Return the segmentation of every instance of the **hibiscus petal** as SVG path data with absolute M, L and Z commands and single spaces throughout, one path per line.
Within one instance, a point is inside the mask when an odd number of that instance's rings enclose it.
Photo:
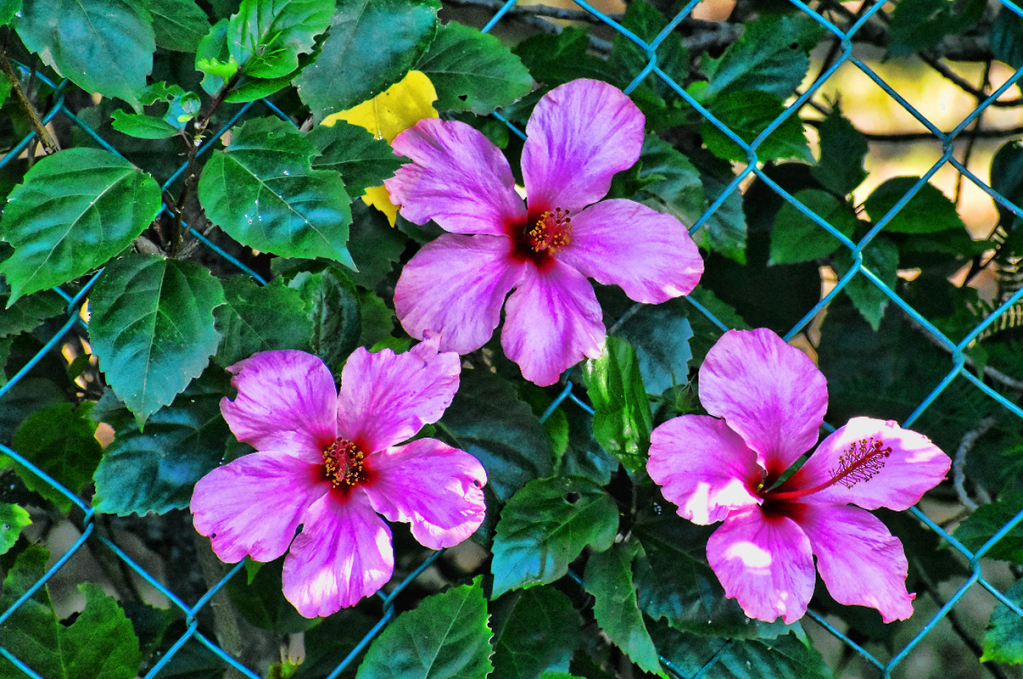
M 725 418 L 731 428 L 740 434 L 759 455 L 759 460 L 768 472 L 768 483 L 773 481 L 816 442 L 827 406 L 827 389 L 825 377 L 806 355 L 786 343 L 770 329 L 758 329 L 751 331 L 728 331 L 709 351 L 699 373 L 699 390 L 701 403 L 711 415 Z
M 417 344 L 411 351 L 397 355 L 388 348 L 374 354 L 361 347 L 354 351 L 343 368 L 340 394 L 338 400 L 338 432 L 346 439 L 357 442 L 367 452 L 378 451 L 415 435 L 424 424 L 437 422 L 450 404 L 458 388 L 461 365 L 459 355 L 453 352 L 437 353 L 437 340 Z
M 233 373 L 232 384 L 239 390 L 235 400 L 221 399 L 221 412 L 238 440 L 249 443 L 262 452 L 283 453 L 312 462 L 322 462 L 322 450 L 335 439 L 336 390 L 331 372 L 319 358 L 301 351 L 285 350 L 258 353 L 227 368 Z
M 525 265 L 519 287 L 507 300 L 505 325 L 502 334 L 502 346 L 507 357 L 519 365 L 525 378 L 538 385 L 545 386 L 555 383 L 563 371 L 586 357 L 595 358 L 600 357 L 605 334 L 601 311 L 591 284 L 581 273 L 553 259 L 551 263 L 543 272 L 530 265 Z
M 763 479 L 763 470 L 757 463 L 756 453 L 749 449 L 741 437 L 730 429 L 724 421 L 707 416 L 685 415 L 665 422 L 652 431 L 647 470 L 654 482 L 661 486 L 664 497 L 679 507 L 678 515 L 703 526 L 725 519 L 731 511 L 758 504 L 759 500 L 752 490 Z
M 401 216 L 420 225 L 432 219 L 446 230 L 454 233 L 503 235 L 506 221 L 523 221 L 526 215 L 525 205 L 514 189 L 515 182 L 507 159 L 482 133 L 464 123 L 425 119 L 399 135 L 392 144 L 396 153 L 411 158 L 413 163 L 403 165 L 385 184 L 395 204 L 401 206 Z
M 862 443 L 869 447 L 871 442 L 880 442 L 882 450 L 891 450 L 887 456 L 873 459 L 863 471 L 852 473 L 830 486 L 805 497 L 800 501 L 818 504 L 855 504 L 866 509 L 885 507 L 899 511 L 907 509 L 917 503 L 925 492 L 943 480 L 951 465 L 951 459 L 925 436 L 912 430 L 902 429 L 896 422 L 858 416 L 827 437 L 799 471 L 777 490 L 781 492 L 810 488 L 831 482 L 844 466 L 840 460 L 844 455 L 846 467 L 856 456 Z
M 394 563 L 390 529 L 373 509 L 364 492 L 354 492 L 343 500 L 331 493 L 318 500 L 308 511 L 303 532 L 296 538 L 283 566 L 283 589 L 285 596 L 304 617 L 328 616 L 344 607 L 349 607 L 380 589 L 391 578 Z
M 727 597 L 735 597 L 747 616 L 769 622 L 781 615 L 786 623 L 794 622 L 803 616 L 814 589 L 815 577 L 810 541 L 801 528 L 790 518 L 783 516 L 768 516 L 756 505 L 740 512 L 730 515 L 708 540 L 707 551 L 709 564 L 723 585 Z
M 879 610 L 885 623 L 910 618 L 913 612 L 912 602 L 916 595 L 908 593 L 905 583 L 908 572 L 908 563 L 901 543 L 880 520 L 864 510 L 853 507 L 805 505 L 805 509 L 797 521 L 809 537 L 821 576 L 833 598 L 841 604 L 867 606 Z
M 364 488 L 375 510 L 389 520 L 410 523 L 413 536 L 423 545 L 432 549 L 439 549 L 460 543 L 475 531 L 483 521 L 486 510 L 482 488 L 487 479 L 485 470 L 475 457 L 436 440 L 427 438 L 414 441 L 407 445 L 374 455 L 370 459 L 375 479 Z
M 521 275 L 522 266 L 513 264 L 509 258 L 511 243 L 505 237 L 444 235 L 424 246 L 405 266 L 395 288 L 395 309 L 400 322 L 411 336 L 422 339 L 428 331 L 439 336 L 441 350 L 465 354 L 480 348 L 489 340 L 500 321 L 500 311 L 506 296 L 517 283 Z
M 191 502 L 194 526 L 198 533 L 212 538 L 212 550 L 223 561 L 233 563 L 248 555 L 255 560 L 265 562 L 278 558 L 287 550 L 307 509 L 331 487 L 317 479 L 319 466 L 289 457 L 255 452 L 213 470 L 195 484 Z
M 522 154 L 522 170 L 530 208 L 540 211 L 560 207 L 575 212 L 605 196 L 609 189 L 613 175 L 632 166 L 639 158 L 643 141 L 644 116 L 626 95 L 609 84 L 593 80 L 579 79 L 555 88 L 546 94 L 535 107 L 527 125 L 527 137 Z
M 605 285 L 619 285 L 631 299 L 644 303 L 659 303 L 691 292 L 703 274 L 704 266 L 697 247 L 682 224 L 677 219 L 630 200 L 605 200 L 587 208 L 572 218 L 571 244 L 558 256 L 562 262 Z

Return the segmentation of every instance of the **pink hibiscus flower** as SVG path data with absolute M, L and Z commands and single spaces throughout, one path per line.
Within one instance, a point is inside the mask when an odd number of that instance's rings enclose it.
M 221 401 L 221 411 L 235 436 L 258 450 L 212 471 L 196 484 L 191 503 L 196 531 L 212 538 L 213 551 L 225 562 L 236 562 L 247 555 L 257 561 L 271 561 L 288 551 L 283 570 L 283 593 L 304 617 L 326 616 L 375 592 L 391 578 L 394 563 L 390 529 L 384 519 L 411 523 L 412 536 L 432 550 L 457 544 L 473 533 L 484 519 L 485 470 L 473 456 L 428 437 L 400 446 L 426 423 L 436 422 L 451 402 L 459 383 L 460 362 L 456 353 L 438 353 L 435 339 L 396 356 L 389 348 L 377 354 L 358 348 L 344 366 L 339 394 L 330 371 L 318 357 L 297 350 L 258 353 L 230 367 L 238 397 Z
M 424 246 L 406 265 L 396 286 L 395 304 L 398 317 L 409 334 L 420 339 L 427 332 L 439 333 L 441 349 L 464 354 L 484 346 L 498 326 L 506 296 L 514 289 L 506 304 L 502 346 L 505 354 L 519 365 L 525 378 L 542 386 L 556 382 L 561 372 L 586 357 L 599 357 L 605 335 L 601 310 L 587 276 L 602 284 L 618 284 L 632 300 L 654 304 L 691 292 L 704 270 L 698 250 L 679 220 L 630 200 L 599 201 L 608 191 L 614 174 L 632 166 L 638 160 L 643 142 L 644 116 L 623 92 L 601 81 L 575 80 L 551 91 L 538 102 L 528 123 L 521 163 L 528 208 L 517 195 L 512 172 L 504 155 L 478 131 L 464 123 L 425 119 L 396 138 L 392 145 L 396 153 L 413 159 L 384 184 L 405 218 L 420 225 L 432 219 L 449 233 Z
M 724 520 L 708 541 L 707 558 L 729 597 L 735 597 L 747 616 L 770 622 L 781 616 L 788 624 L 803 616 L 815 586 L 814 555 L 823 581 L 836 602 L 877 608 L 886 622 L 911 617 L 913 596 L 904 587 L 909 567 L 901 544 L 868 509 L 906 510 L 946 476 L 951 460 L 926 437 L 892 422 L 857 416 L 826 438 L 798 471 L 777 486 L 778 479 L 800 456 L 815 445 L 827 406 L 826 379 L 809 358 L 765 328 L 752 331 L 728 331 L 710 351 L 698 374 L 701 403 L 712 416 L 684 415 L 660 425 L 652 434 L 647 471 L 682 516 L 702 526 Z

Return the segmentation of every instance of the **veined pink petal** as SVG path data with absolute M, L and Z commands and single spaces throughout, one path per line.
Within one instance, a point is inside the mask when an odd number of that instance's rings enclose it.
M 560 207 L 575 212 L 605 196 L 609 189 L 613 175 L 632 166 L 639 158 L 643 141 L 644 116 L 628 97 L 615 87 L 599 81 L 581 79 L 564 84 L 548 92 L 536 106 L 527 124 L 527 136 L 522 155 L 522 170 L 529 206 L 537 211 Z
M 862 458 L 861 450 L 877 448 L 888 455 L 870 459 L 859 471 L 853 470 L 842 480 L 824 489 L 801 498 L 800 502 L 844 505 L 848 502 L 870 510 L 885 507 L 900 511 L 915 505 L 925 492 L 942 481 L 950 468 L 951 459 L 923 435 L 901 427 L 895 422 L 857 416 L 825 439 L 802 467 L 778 491 L 785 491 L 811 488 L 831 481 L 858 458 Z
M 827 406 L 827 389 L 825 377 L 806 355 L 786 343 L 773 331 L 762 328 L 750 331 L 728 331 L 710 350 L 699 372 L 700 401 L 711 415 L 725 418 L 731 428 L 741 435 L 750 447 L 758 452 L 761 465 L 767 470 L 769 484 L 816 442 Z
M 505 237 L 444 235 L 420 249 L 405 266 L 395 288 L 395 308 L 399 320 L 410 335 L 421 340 L 428 331 L 440 337 L 440 350 L 465 354 L 480 348 L 489 340 L 500 321 L 500 310 L 508 293 L 518 283 L 524 266 L 510 261 L 511 242 Z
M 285 454 L 312 462 L 322 462 L 322 450 L 335 439 L 336 390 L 331 372 L 318 357 L 301 351 L 285 350 L 258 353 L 227 368 L 233 373 L 232 384 L 239 390 L 235 400 L 221 399 L 221 412 L 238 440 L 249 443 L 261 452 Z
M 756 453 L 749 448 L 740 436 L 730 429 L 725 421 L 706 416 L 684 415 L 663 423 L 652 431 L 647 469 L 652 480 L 662 487 L 664 497 L 678 506 L 679 515 L 702 526 L 725 519 L 730 512 L 760 503 L 752 488 L 763 479 L 763 470 L 757 463 Z
M 600 356 L 605 335 L 601 311 L 591 284 L 581 273 L 553 259 L 550 266 L 541 271 L 534 266 L 528 265 L 522 268 L 522 278 L 517 289 L 507 300 L 505 325 L 502 334 L 502 346 L 507 357 L 519 365 L 525 378 L 541 386 L 553 384 L 564 370 L 586 357 L 595 358 Z
M 901 542 L 891 534 L 881 521 L 866 511 L 855 507 L 808 505 L 797 521 L 809 537 L 821 576 L 833 598 L 841 604 L 867 606 L 879 610 L 885 623 L 909 618 L 913 614 L 912 602 L 916 595 L 908 593 L 905 584 L 908 571 L 908 563 Z
M 447 231 L 455 233 L 504 235 L 504 222 L 524 220 L 526 213 L 525 206 L 514 190 L 515 181 L 506 158 L 482 133 L 464 123 L 425 119 L 396 137 L 392 144 L 396 153 L 411 158 L 413 163 L 403 165 L 385 184 L 393 202 L 401 207 L 401 215 L 419 225 L 432 219 Z
M 631 299 L 644 303 L 659 303 L 691 292 L 701 277 L 704 266 L 697 247 L 682 224 L 677 219 L 630 200 L 606 200 L 591 206 L 572 218 L 571 243 L 558 257 L 564 263 L 605 285 L 619 285 Z
M 460 357 L 454 352 L 437 353 L 435 341 L 421 343 L 408 352 L 398 355 L 388 348 L 374 354 L 361 347 L 353 352 L 344 366 L 338 404 L 338 427 L 339 435 L 360 445 L 369 454 L 414 436 L 424 424 L 436 422 L 450 404 L 459 385 Z
M 343 501 L 330 492 L 312 505 L 307 514 L 303 531 L 296 539 L 284 563 L 283 574 L 283 589 L 285 596 L 303 616 L 309 618 L 329 615 L 344 607 L 349 607 L 380 589 L 391 578 L 394 563 L 390 529 L 373 509 L 365 493 L 356 490 Z
M 330 488 L 329 484 L 317 481 L 317 466 L 291 457 L 264 453 L 252 453 L 211 471 L 195 485 L 191 501 L 191 510 L 196 531 L 202 535 L 212 537 L 212 549 L 222 561 L 233 563 L 248 555 L 255 560 L 265 562 L 279 557 L 287 550 L 308 508 Z
M 803 616 L 814 589 L 815 574 L 810 541 L 801 528 L 790 518 L 783 516 L 766 516 L 759 506 L 753 506 L 729 516 L 708 540 L 707 551 L 709 564 L 723 585 L 727 596 L 735 598 L 747 616 L 769 622 L 781 615 L 786 623 L 792 623 Z
M 460 543 L 475 531 L 483 521 L 486 510 L 482 488 L 487 479 L 485 470 L 475 457 L 436 440 L 425 438 L 372 456 L 373 481 L 364 488 L 374 509 L 390 521 L 410 522 L 413 535 L 421 544 L 432 549 L 439 549 Z

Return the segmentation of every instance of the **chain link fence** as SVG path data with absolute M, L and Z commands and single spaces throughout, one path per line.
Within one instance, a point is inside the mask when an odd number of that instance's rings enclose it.
M 575 0 L 579 8 L 634 43 L 647 54 L 647 63 L 625 91 L 629 93 L 651 74 L 665 83 L 677 96 L 744 150 L 748 163 L 689 230 L 694 236 L 733 193 L 755 176 L 800 212 L 839 241 L 853 257 L 854 265 L 787 333 L 786 340 L 803 331 L 848 284 L 859 276 L 877 288 L 949 353 L 947 374 L 901 425 L 910 427 L 944 390 L 957 381 L 968 382 L 1023 422 L 1023 410 L 972 372 L 964 349 L 1023 299 L 1023 288 L 1002 303 L 958 343 L 950 339 L 887 285 L 864 261 L 863 251 L 937 171 L 948 164 L 1016 217 L 1023 218 L 1023 210 L 976 177 L 953 153 L 955 140 L 1005 92 L 1023 78 L 1023 70 L 1018 70 L 949 132 L 941 131 L 853 52 L 853 37 L 884 5 L 878 2 L 864 12 L 844 31 L 798 0 L 789 0 L 838 40 L 838 53 L 828 68 L 753 141 L 747 144 L 658 66 L 658 46 L 701 2 L 694 0 L 684 7 L 652 41 L 646 43 L 612 18 L 582 0 Z M 758 166 L 757 150 L 771 133 L 802 109 L 837 70 L 850 63 L 883 90 L 941 142 L 942 155 L 864 238 L 855 243 L 792 196 Z M 243 569 L 243 562 L 236 565 L 191 607 L 95 527 L 95 510 L 11 448 L 0 443 L 0 450 L 67 497 L 83 514 L 81 535 L 38 581 L 6 611 L 0 612 L 0 624 L 22 606 L 84 547 L 107 550 L 183 612 L 187 628 L 145 675 L 146 679 L 166 675 L 161 671 L 188 642 L 202 644 L 243 676 L 258 679 L 257 675 L 199 630 L 198 613 Z M 1023 610 L 984 577 L 981 562 L 987 552 L 1023 520 L 1021 511 L 978 550 L 972 552 L 918 509 L 913 507 L 911 514 L 969 561 L 970 576 L 919 631 L 885 663 L 811 609 L 807 615 L 874 666 L 886 678 L 917 648 L 972 588 L 981 587 L 1022 618 Z M 103 274 L 101 270 L 90 277 L 74 294 L 55 288 L 67 303 L 67 320 L 38 353 L 0 388 L 0 405 L 12 387 L 24 379 L 44 356 L 58 351 L 74 325 L 87 329 L 84 310 L 91 285 Z M 384 612 L 374 627 L 327 675 L 332 679 L 357 662 L 364 649 L 395 615 L 395 597 L 440 556 L 439 551 L 423 562 L 386 595 L 379 593 Z M 36 72 L 32 75 L 53 89 L 55 103 L 44 117 L 46 123 L 61 115 L 108 151 L 118 152 L 66 105 L 65 96 L 73 86 L 67 81 L 52 83 Z M 291 120 L 268 100 L 246 104 L 198 150 L 201 156 L 225 133 L 246 116 L 270 114 Z M 540 420 L 545 420 L 558 408 L 580 408 L 592 415 L 593 411 L 578 395 L 570 381 Z M 188 231 L 214 253 L 263 284 L 264 278 L 200 233 Z M 692 677 L 660 657 L 670 672 L 687 679 L 708 675 L 728 645 L 712 655 Z M 32 679 L 43 679 L 3 645 L 0 638 L 0 654 Z M 33 140 L 32 132 L 0 160 L 0 169 L 22 155 Z M 516 5 L 515 0 L 504 3 L 482 30 L 490 32 Z M 724 332 L 729 328 L 693 298 L 686 301 Z M 187 169 L 184 164 L 160 187 L 165 190 Z M 1000 0 L 1003 6 L 1023 18 L 1023 10 L 1007 0 Z M 497 114 L 516 136 L 524 138 L 523 132 Z

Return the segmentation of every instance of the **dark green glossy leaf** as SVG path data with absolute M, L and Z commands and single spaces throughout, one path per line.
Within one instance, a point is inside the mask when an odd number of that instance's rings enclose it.
M 817 128 L 820 139 L 820 161 L 811 170 L 812 175 L 827 189 L 838 195 L 847 195 L 861 183 L 867 176 L 863 163 L 868 149 L 866 138 L 841 114 L 840 108 L 837 103 Z
M 0 312 L 0 338 L 8 337 L 33 330 L 45 320 L 62 313 L 66 312 L 67 303 L 57 293 L 50 290 L 44 290 L 37 293 L 20 298 L 16 303 Z M 5 306 L 9 295 L 5 293 L 0 293 L 0 305 Z
M 338 375 L 349 354 L 357 347 L 362 327 L 359 296 L 355 287 L 343 272 L 335 267 L 330 267 L 316 274 L 301 273 L 290 282 L 290 287 L 298 290 L 305 300 L 308 318 L 311 323 L 312 334 L 309 338 L 309 345 L 312 352 L 320 357 Z
M 350 196 L 361 196 L 367 188 L 382 185 L 385 179 L 392 177 L 396 171 L 406 160 L 396 155 L 386 140 L 376 138 L 364 128 L 338 120 L 331 126 L 319 125 L 309 132 L 308 138 L 319 152 L 311 161 L 313 169 L 335 170 L 340 173 Z
M 951 229 L 966 229 L 953 203 L 938 189 L 927 182 L 914 195 L 886 225 L 885 229 L 892 232 L 911 233 L 928 233 Z M 897 177 L 888 180 L 875 189 L 864 203 L 865 209 L 875 223 L 881 220 L 910 190 L 919 181 L 920 177 Z
M 613 475 L 620 467 L 618 460 L 603 448 L 593 436 L 592 417 L 576 405 L 569 402 L 562 405 L 558 411 L 565 414 L 569 431 L 567 448 L 558 461 L 556 472 L 558 476 L 575 476 L 587 478 L 602 487 L 609 483 Z
M 151 17 L 144 4 L 130 0 L 24 0 L 21 12 L 14 22 L 14 27 L 29 50 L 40 55 L 44 62 L 87 91 L 123 99 L 139 112 L 141 108 L 136 94 L 146 86 L 146 78 L 152 70 L 155 43 Z
M 334 615 L 323 619 L 304 634 L 306 656 L 291 679 L 324 679 L 333 673 L 339 663 L 372 629 L 379 619 L 376 615 L 366 612 L 360 607 L 344 611 L 344 615 Z M 340 679 L 351 679 L 355 677 L 357 668 L 353 662 L 339 675 Z M 282 586 L 278 580 L 278 590 Z
M 152 178 L 127 161 L 105 150 L 81 148 L 66 150 L 39 160 L 25 176 L 24 182 L 10 193 L 0 226 L 3 238 L 15 247 L 14 254 L 0 265 L 0 271 L 6 278 L 12 293 L 9 305 L 23 295 L 65 283 L 103 264 L 126 247 L 152 222 L 161 206 L 160 189 Z
M 230 18 L 227 33 L 227 43 L 230 56 L 240 67 L 246 75 L 263 79 L 277 79 L 293 73 L 299 66 L 298 55 L 312 51 L 314 38 L 328 28 L 335 5 L 335 0 L 242 0 L 238 13 Z
M 1023 511 L 1023 495 L 1016 493 L 1002 493 L 996 501 L 981 506 L 959 525 L 953 536 L 970 550 L 977 551 L 1021 511 Z M 1009 561 L 1023 564 L 1023 524 L 1018 524 L 997 542 L 984 554 L 985 558 Z
M 17 540 L 24 528 L 32 523 L 29 513 L 23 508 L 16 504 L 0 504 L 0 555 L 7 553 Z
M 146 0 L 146 6 L 152 17 L 156 44 L 165 49 L 182 52 L 195 52 L 201 39 L 210 31 L 210 23 L 204 11 L 192 0 Z
M 227 373 L 213 366 L 203 377 L 195 381 L 168 406 L 159 410 L 147 422 L 144 435 L 133 423 L 120 431 L 107 449 L 95 473 L 96 493 L 92 501 L 97 511 L 119 515 L 157 513 L 188 507 L 194 484 L 215 467 L 223 458 L 230 431 L 220 412 L 220 401 L 230 390 Z
M 79 494 L 90 480 L 103 452 L 102 448 L 94 436 L 97 425 L 87 417 L 89 406 L 82 406 L 76 409 L 71 403 L 61 403 L 35 412 L 24 421 L 15 433 L 12 446 L 15 451 L 49 475 L 74 494 Z M 14 468 L 27 488 L 38 493 L 55 504 L 65 513 L 71 509 L 72 501 L 48 482 L 15 462 Z M 4 456 L 0 466 L 5 466 L 13 460 Z
M 670 300 L 659 305 L 641 305 L 632 313 L 618 323 L 614 332 L 631 343 L 635 349 L 639 371 L 646 392 L 660 395 L 670 388 L 688 384 L 689 361 L 693 358 L 689 343 L 694 334 L 686 314 L 687 310 L 684 302 L 680 300 Z
M 578 78 L 588 78 L 608 81 L 607 63 L 593 56 L 588 53 L 589 39 L 586 29 L 569 25 L 557 35 L 545 34 L 534 35 L 522 41 L 514 47 L 513 52 L 520 57 L 534 79 L 545 84 L 550 88 Z
M 452 21 L 439 27 L 436 36 L 425 53 L 413 67 L 429 76 L 439 96 L 433 106 L 439 111 L 470 111 L 478 115 L 487 115 L 529 93 L 533 82 L 532 77 L 519 58 L 494 36 Z
M 741 191 L 737 188 L 731 191 L 722 203 L 693 236 L 699 246 L 719 253 L 728 258 L 741 263 L 745 262 L 745 253 L 747 233 L 747 226 Z M 702 150 L 697 150 L 702 152 L 689 157 L 699 170 L 708 206 L 714 202 L 729 185 L 734 177 L 730 164 Z
M 284 597 L 282 589 L 282 570 L 284 557 L 269 563 L 261 564 L 257 572 L 247 580 L 236 576 L 227 583 L 227 591 L 236 610 L 255 626 L 282 634 L 297 633 L 308 629 L 314 625 L 317 621 L 303 618 L 291 603 Z
M 581 629 L 582 620 L 569 598 L 552 587 L 540 586 L 506 595 L 492 604 L 495 635 L 494 671 L 490 679 L 532 679 L 546 673 L 567 672 L 574 650 L 582 641 Z
M 310 108 L 318 121 L 331 114 L 345 110 L 373 97 L 401 78 L 430 43 L 436 31 L 436 16 L 441 4 L 436 0 L 340 0 L 331 22 L 330 32 L 315 63 L 304 69 L 295 81 L 301 98 Z
M 1016 69 L 1023 67 L 1023 19 L 1007 7 L 1001 7 L 992 25 L 990 37 L 991 48 L 994 58 Z
M 512 589 L 553 582 L 566 575 L 569 564 L 588 546 L 599 552 L 605 550 L 613 543 L 618 527 L 618 512 L 614 500 L 601 488 L 591 481 L 580 477 L 558 477 L 531 481 L 512 497 L 502 511 L 494 540 L 492 570 L 494 575 L 493 596 L 497 597 Z
M 145 139 L 156 139 L 169 138 L 178 134 L 179 129 L 162 118 L 139 114 L 134 114 L 121 110 L 115 110 L 111 117 L 112 126 L 118 131 L 133 137 Z
M 93 289 L 90 301 L 92 316 L 90 330 L 94 353 L 99 359 L 108 384 L 134 414 L 140 426 L 159 408 L 170 403 L 204 368 L 219 345 L 220 338 L 214 327 L 213 309 L 225 300 L 220 283 L 203 267 L 181 260 L 168 260 L 152 255 L 131 255 L 110 264 Z
M 762 91 L 781 99 L 789 97 L 801 83 L 806 74 L 809 64 L 808 51 L 817 45 L 825 30 L 819 24 L 801 13 L 782 15 L 765 13 L 762 17 L 745 25 L 743 35 L 716 60 L 705 59 L 703 70 L 711 80 L 705 96 L 713 97 L 731 92 Z
M 20 11 L 22 4 L 22 0 L 0 0 L 0 26 L 5 26 L 15 17 L 17 12 Z
M 400 231 L 392 227 L 383 213 L 360 200 L 354 202 L 352 206 L 353 221 L 350 231 L 350 243 L 349 247 L 356 264 L 359 268 L 358 272 L 348 272 L 349 278 L 356 284 L 372 291 L 390 275 L 395 266 L 399 261 L 408 241 L 407 237 Z
M 1023 202 L 1023 145 L 1018 141 L 1009 141 L 998 150 L 992 160 L 990 171 L 991 183 L 991 188 L 1013 203 L 1018 206 Z M 1017 230 L 1021 221 L 1010 211 L 996 202 L 995 205 L 999 212 L 999 224 L 1009 231 Z
M 313 327 L 308 317 L 305 303 L 298 291 L 286 287 L 281 279 L 275 279 L 261 287 L 245 275 L 221 278 L 226 303 L 214 309 L 216 326 L 221 338 L 216 360 L 223 366 L 228 366 L 257 352 L 284 349 L 308 350 Z
M 481 679 L 494 669 L 490 661 L 492 633 L 488 625 L 487 604 L 479 577 L 470 585 L 464 585 L 427 598 L 416 609 L 402 613 L 371 645 L 359 669 L 357 679 Z
M 891 15 L 890 38 L 888 54 L 892 56 L 899 56 L 911 54 L 933 47 L 948 35 L 961 33 L 976 23 L 983 14 L 986 4 L 986 0 L 960 0 L 954 3 L 947 0 L 903 0 L 895 8 Z
M 355 268 L 346 245 L 351 218 L 350 200 L 340 176 L 336 172 L 311 169 L 310 160 L 315 152 L 311 143 L 289 123 L 276 118 L 253 119 L 233 130 L 231 143 L 226 151 L 215 153 L 203 170 L 198 185 L 199 199 L 209 218 L 235 239 L 253 248 L 287 257 L 325 257 Z
M 592 555 L 587 562 L 584 579 L 585 590 L 595 597 L 593 612 L 598 625 L 619 648 L 642 670 L 668 678 L 658 659 L 658 653 L 651 638 L 638 605 L 632 574 L 632 562 L 640 546 L 634 540 L 615 544 L 606 551 Z
M 829 255 L 840 248 L 841 242 L 817 223 L 786 201 L 778 211 L 771 231 L 769 264 L 790 264 L 812 261 Z M 851 238 L 856 228 L 858 221 L 851 207 L 831 193 L 816 189 L 805 189 L 792 196 L 800 203 L 845 236 Z
M 142 659 L 137 638 L 129 621 L 114 599 L 104 594 L 100 587 L 91 583 L 83 583 L 78 588 L 85 596 L 85 608 L 69 626 L 62 625 L 54 612 L 46 586 L 40 588 L 0 625 L 5 648 L 41 676 L 51 679 L 79 679 L 86 676 L 95 679 L 134 679 L 138 674 Z M 43 548 L 33 546 L 21 554 L 5 578 L 0 607 L 6 610 L 44 575 L 48 552 Z M 5 659 L 0 658 L 0 676 L 15 677 L 22 673 Z
M 850 298 L 856 307 L 875 331 L 878 327 L 891 298 L 861 273 L 850 280 L 843 290 Z M 896 245 L 889 239 L 879 236 L 872 241 L 863 252 L 863 266 L 894 291 L 896 285 L 899 261 L 899 251 Z M 834 261 L 836 272 L 840 278 L 848 272 L 854 261 L 850 253 L 843 252 Z
M 475 370 L 466 370 L 461 374 L 460 387 L 440 423 L 440 427 L 454 437 L 458 447 L 479 459 L 488 472 L 488 485 L 501 501 L 506 501 L 529 481 L 552 474 L 552 455 L 545 435 L 539 422 L 526 403 L 520 401 L 510 384 L 495 375 Z
M 741 91 L 727 93 L 713 100 L 709 106 L 710 112 L 731 131 L 748 143 L 752 143 L 769 125 L 785 111 L 782 100 L 771 94 L 758 91 Z M 762 162 L 790 158 L 813 162 L 801 122 L 797 114 L 792 114 L 755 149 L 757 160 Z M 722 159 L 743 162 L 747 160 L 746 152 L 707 119 L 700 128 L 707 149 Z
M 694 224 L 707 208 L 708 202 L 699 171 L 684 154 L 676 150 L 667 142 L 654 135 L 646 135 L 640 159 L 641 167 L 638 176 L 644 180 L 649 180 L 635 196 L 636 200 L 650 204 L 655 208 L 673 215 L 688 227 Z
M 360 346 L 372 347 L 378 343 L 391 340 L 396 318 L 393 310 L 389 308 L 381 298 L 371 291 L 360 291 L 359 298 L 361 322 L 362 328 L 357 343 Z
M 653 427 L 649 400 L 641 376 L 635 350 L 625 339 L 608 335 L 602 357 L 585 361 L 583 371 L 588 395 L 595 411 L 593 423 L 594 436 L 603 447 L 617 457 L 629 471 L 635 472 L 645 469 L 650 433 Z
M 1001 662 L 1014 665 L 1023 664 L 1023 618 L 1000 602 L 992 614 L 988 629 L 985 635 L 983 644 L 984 652 L 980 659 L 981 662 Z M 1005 592 L 1006 597 L 1018 606 L 1023 608 L 1023 581 L 1018 581 Z

